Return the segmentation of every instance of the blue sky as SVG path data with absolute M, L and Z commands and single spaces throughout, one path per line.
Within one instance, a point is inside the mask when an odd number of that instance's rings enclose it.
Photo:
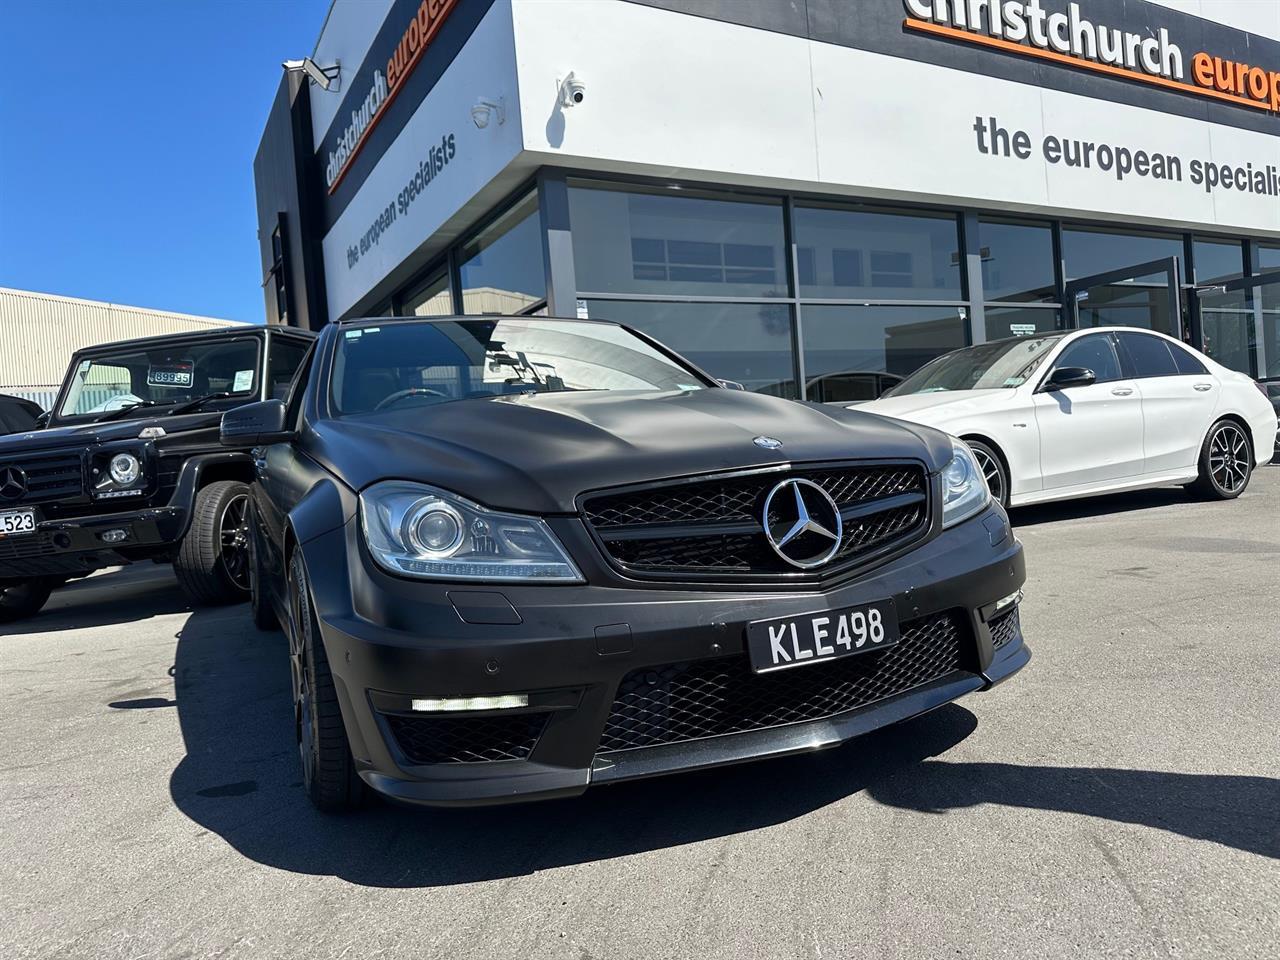
M 185 312 L 261 322 L 264 313 L 251 163 L 281 74 L 281 60 L 311 54 L 328 8 L 328 0 L 0 0 L 0 285 Z

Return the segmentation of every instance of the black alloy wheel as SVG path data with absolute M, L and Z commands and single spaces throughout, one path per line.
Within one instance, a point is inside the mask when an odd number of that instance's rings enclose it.
M 303 785 L 312 803 L 324 813 L 341 813 L 357 809 L 364 801 L 365 787 L 356 771 L 317 619 L 302 553 L 300 549 L 294 551 L 289 568 L 289 621 L 288 629 L 295 727 L 303 778 Z
M 248 492 L 229 498 L 223 507 L 219 521 L 220 559 L 229 582 L 239 590 L 247 593 L 250 589 L 249 499 Z
M 174 572 L 187 595 L 196 604 L 211 605 L 238 602 L 247 599 L 249 588 L 248 525 L 250 501 L 248 485 L 240 481 L 223 480 L 211 482 L 197 492 L 192 511 L 191 523 L 174 559 Z
M 1202 446 L 1199 467 L 1199 479 L 1190 487 L 1209 499 L 1227 500 L 1237 498 L 1247 487 L 1252 474 L 1253 462 L 1252 448 L 1246 432 L 1236 421 L 1223 420 L 1216 423 L 1210 430 Z
M 991 447 L 981 441 L 969 440 L 967 442 L 984 477 L 992 497 L 1004 507 L 1008 507 L 1009 484 L 1005 468 L 1001 459 Z

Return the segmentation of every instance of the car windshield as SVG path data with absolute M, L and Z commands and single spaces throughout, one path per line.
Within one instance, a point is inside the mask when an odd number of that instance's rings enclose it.
M 59 409 L 59 417 L 116 418 L 136 409 L 139 415 L 150 412 L 151 407 L 181 405 L 213 395 L 227 395 L 243 398 L 254 394 L 258 387 L 259 341 L 255 336 L 151 346 L 135 346 L 82 359 L 71 374 L 70 383 Z
M 1031 377 L 1061 337 L 1055 336 L 1006 339 L 957 350 L 936 359 L 917 370 L 884 396 L 895 396 L 935 392 L 1019 387 Z
M 353 327 L 342 332 L 333 362 L 332 403 L 340 415 L 360 414 L 416 404 L 433 404 L 476 398 L 576 391 L 685 391 L 706 388 L 707 381 L 623 327 L 614 324 L 523 318 L 484 318 L 423 322 L 399 320 Z

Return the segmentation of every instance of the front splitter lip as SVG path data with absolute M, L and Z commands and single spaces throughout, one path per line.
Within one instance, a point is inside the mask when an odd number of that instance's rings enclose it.
M 430 806 L 481 806 L 571 797 L 584 793 L 588 787 L 677 773 L 690 772 L 829 749 L 875 730 L 930 712 L 975 691 L 986 689 L 1021 669 L 1030 659 L 1030 650 L 1021 641 L 996 663 L 996 675 L 958 672 L 879 702 L 830 718 L 673 744 L 619 752 L 596 758 L 589 768 L 561 768 L 519 760 L 485 764 L 483 770 L 469 770 L 464 766 L 422 768 L 432 779 L 400 779 L 369 769 L 360 774 L 367 784 L 384 797 L 399 803 Z

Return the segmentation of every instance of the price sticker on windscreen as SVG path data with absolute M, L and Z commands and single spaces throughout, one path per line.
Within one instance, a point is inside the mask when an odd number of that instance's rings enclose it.
M 189 388 L 192 384 L 194 365 L 193 361 L 187 360 L 174 360 L 158 363 L 152 363 L 148 368 L 147 385 L 157 387 Z

